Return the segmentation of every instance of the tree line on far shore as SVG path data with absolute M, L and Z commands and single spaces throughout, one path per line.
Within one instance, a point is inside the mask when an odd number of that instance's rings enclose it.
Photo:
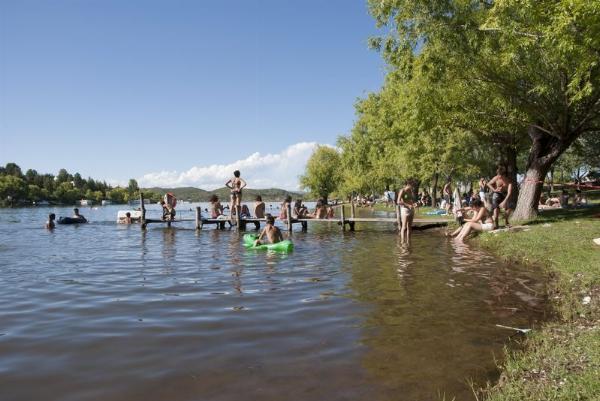
M 372 47 L 381 52 L 388 69 L 383 88 L 356 102 L 356 123 L 350 134 L 339 138 L 336 149 L 319 147 L 309 162 L 301 183 L 314 193 L 326 197 L 330 192 L 341 198 L 353 193 L 381 193 L 386 186 L 397 188 L 405 180 L 411 178 L 422 188 L 431 188 L 435 193 L 446 181 L 470 183 L 481 177 L 493 177 L 496 165 L 504 165 L 515 183 L 518 173 L 524 177 L 515 196 L 517 203 L 515 218 L 524 219 L 535 217 L 544 181 L 559 178 L 581 179 L 582 173 L 600 168 L 600 3 L 585 0 L 459 1 L 433 0 L 368 0 L 370 12 L 379 27 L 384 27 L 386 32 L 383 36 L 370 39 Z
M 79 173 L 70 174 L 66 169 L 61 169 L 57 175 L 49 174 L 41 174 L 33 169 L 28 169 L 24 174 L 18 165 L 14 163 L 7 163 L 4 167 L 0 167 L 0 206 L 8 206 L 29 205 L 45 201 L 56 204 L 65 204 L 72 205 L 83 199 L 91 200 L 95 203 L 100 203 L 104 199 L 116 204 L 126 203 L 130 200 L 139 199 L 139 188 L 136 179 L 130 179 L 127 187 L 114 187 L 102 181 L 91 178 L 84 179 Z M 154 201 L 158 201 L 162 194 L 144 191 L 145 198 Z

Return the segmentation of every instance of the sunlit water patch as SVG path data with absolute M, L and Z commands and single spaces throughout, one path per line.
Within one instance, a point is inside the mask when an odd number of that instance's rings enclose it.
M 190 222 L 171 228 L 152 226 L 144 233 L 138 225 L 122 226 L 114 224 L 118 207 L 81 210 L 92 223 L 80 226 L 60 226 L 52 233 L 41 228 L 47 214 L 68 215 L 69 209 L 4 209 L 0 211 L 0 382 L 2 400 L 302 400 L 390 400 L 473 399 L 468 382 L 482 383 L 497 377 L 495 362 L 513 332 L 495 326 L 532 327 L 545 316 L 544 284 L 535 272 L 498 263 L 493 257 L 464 245 L 460 246 L 431 231 L 417 232 L 410 247 L 403 246 L 390 226 L 361 227 L 361 231 L 342 233 L 337 225 L 310 225 L 308 233 L 294 232 L 295 251 L 290 254 L 247 252 L 241 245 L 241 234 L 209 228 L 197 233 Z

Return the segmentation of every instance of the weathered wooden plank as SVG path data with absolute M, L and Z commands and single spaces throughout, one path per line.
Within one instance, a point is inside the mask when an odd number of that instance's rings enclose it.
M 367 223 L 371 222 L 392 223 L 396 223 L 396 218 L 370 218 L 364 217 L 354 218 L 350 217 L 343 220 L 346 222 L 362 222 Z M 337 219 L 295 219 L 291 222 L 295 223 L 298 222 L 309 222 L 332 223 L 338 223 L 341 221 Z M 450 219 L 417 219 L 419 218 L 413 220 L 413 223 L 429 223 L 433 224 L 446 223 L 453 221 Z

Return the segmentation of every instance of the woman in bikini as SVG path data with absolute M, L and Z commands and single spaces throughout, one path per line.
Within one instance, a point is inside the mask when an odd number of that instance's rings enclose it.
M 242 190 L 247 184 L 240 176 L 240 172 L 241 171 L 238 170 L 234 171 L 234 177 L 228 181 L 224 184 L 231 190 L 231 198 L 230 207 L 231 213 L 233 216 L 235 209 L 236 211 L 236 206 L 241 206 L 242 194 Z
M 465 223 L 451 234 L 449 236 L 457 236 L 457 240 L 462 241 L 473 231 L 491 231 L 493 227 L 492 219 L 488 211 L 481 200 L 476 199 L 472 201 L 471 207 L 475 213 L 474 217 L 465 219 Z
M 407 179 L 405 186 L 400 191 L 398 195 L 398 205 L 400 206 L 401 222 L 400 232 L 401 236 L 401 242 L 409 244 L 412 231 L 412 224 L 414 217 L 415 204 L 414 199 L 412 181 Z

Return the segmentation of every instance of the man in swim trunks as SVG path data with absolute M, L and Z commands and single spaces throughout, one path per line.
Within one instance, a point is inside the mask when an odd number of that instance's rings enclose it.
M 498 229 L 498 222 L 500 209 L 504 209 L 504 214 L 506 226 L 510 228 L 509 219 L 510 215 L 515 208 L 514 202 L 512 201 L 513 185 L 511 179 L 506 174 L 506 170 L 504 166 L 498 166 L 497 171 L 497 175 L 490 180 L 487 184 L 488 188 L 492 191 L 492 208 L 494 229 Z
M 268 214 L 266 216 L 266 226 L 262 231 L 259 236 L 255 241 L 254 245 L 257 246 L 262 244 L 261 240 L 265 235 L 269 242 L 273 244 L 283 241 L 283 237 L 281 231 L 274 224 L 276 219 L 272 215 Z
M 224 184 L 231 190 L 231 198 L 230 209 L 232 216 L 236 210 L 235 206 L 241 206 L 242 194 L 242 189 L 247 185 L 245 181 L 240 178 L 240 171 L 235 169 L 234 173 L 234 177 L 228 181 Z

